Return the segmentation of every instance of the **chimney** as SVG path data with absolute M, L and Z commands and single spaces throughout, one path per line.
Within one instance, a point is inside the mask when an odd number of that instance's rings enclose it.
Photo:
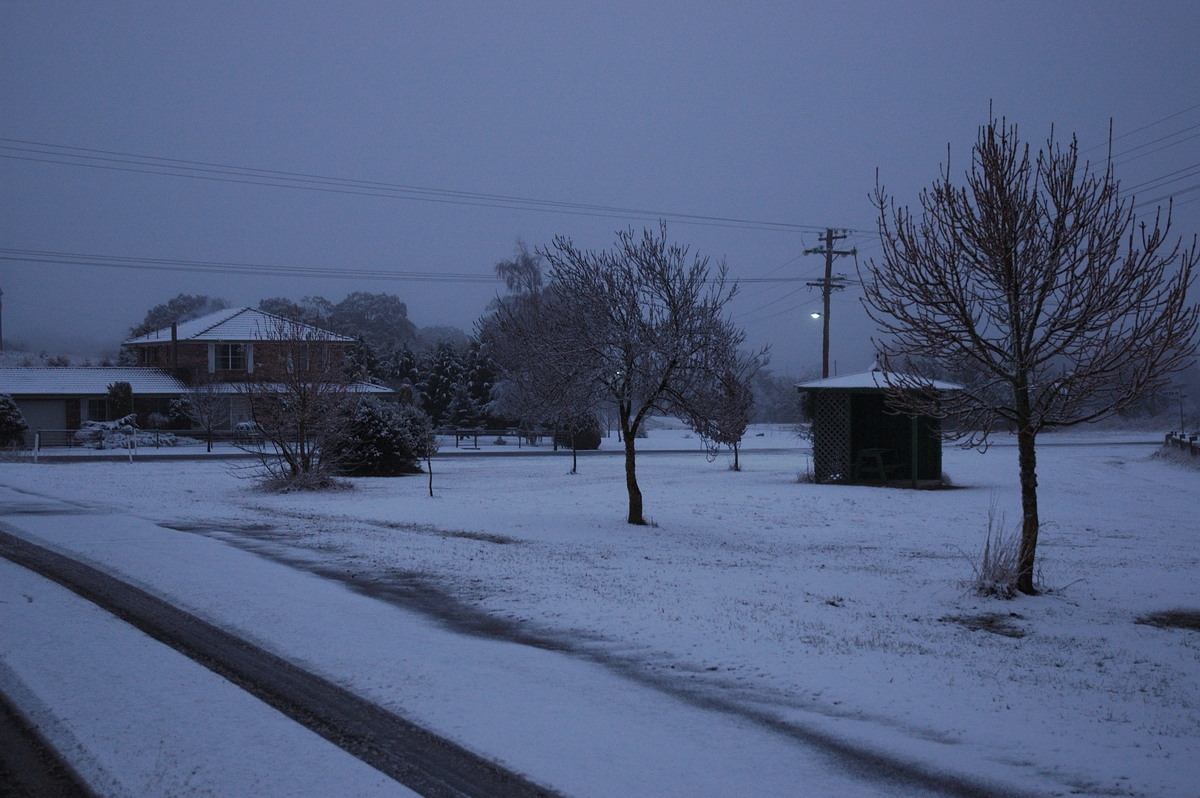
M 171 369 L 176 369 L 178 365 L 177 327 L 177 323 L 172 322 L 171 327 L 171 343 L 170 354 L 169 356 Z

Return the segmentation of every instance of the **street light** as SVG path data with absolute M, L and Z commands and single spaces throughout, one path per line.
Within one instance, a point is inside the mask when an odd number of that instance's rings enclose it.
M 814 311 L 810 313 L 811 318 L 816 319 L 820 319 L 822 314 L 819 312 Z

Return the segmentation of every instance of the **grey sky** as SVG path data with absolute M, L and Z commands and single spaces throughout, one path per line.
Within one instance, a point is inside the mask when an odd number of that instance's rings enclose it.
M 46 265 L 11 259 L 12 250 L 326 269 L 487 275 L 520 236 L 535 247 L 562 233 L 586 248 L 610 246 L 617 228 L 650 224 L 663 212 L 801 226 L 779 230 L 669 220 L 671 237 L 728 263 L 734 278 L 814 278 L 822 259 L 803 255 L 824 225 L 859 230 L 848 242 L 864 259 L 879 254 L 869 197 L 876 171 L 903 204 L 936 177 L 950 143 L 953 170 L 960 174 L 990 102 L 1037 145 L 1053 124 L 1087 148 L 1103 144 L 1112 118 L 1118 153 L 1166 137 L 1118 159 L 1118 175 L 1128 187 L 1178 172 L 1176 183 L 1137 189 L 1139 200 L 1179 191 L 1175 230 L 1190 237 L 1200 226 L 1200 114 L 1200 11 L 1193 2 L 919 3 L 654 3 L 279 2 L 102 3 L 7 0 L 0 7 L 0 233 L 4 338 L 11 345 L 111 351 L 149 307 L 181 292 L 205 293 L 248 305 L 268 296 L 340 298 L 352 290 L 385 291 L 402 297 L 415 324 L 471 326 L 501 285 L 128 269 L 102 265 Z M 12 140 L 81 148 L 434 189 L 651 211 L 640 219 L 495 206 L 456 194 L 430 201 L 288 188 L 130 172 L 128 159 L 69 166 Z M 773 343 L 775 371 L 795 375 L 820 367 L 820 325 L 807 316 L 820 300 L 800 282 L 747 282 L 733 312 L 756 344 Z M 832 355 L 842 374 L 868 365 L 870 332 L 852 289 L 835 297 Z M 854 262 L 842 258 L 835 269 L 853 275 Z

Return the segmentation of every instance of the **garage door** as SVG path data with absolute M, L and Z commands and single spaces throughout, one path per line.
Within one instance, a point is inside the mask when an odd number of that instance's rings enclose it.
M 42 400 L 17 400 L 17 404 L 29 426 L 29 430 L 26 434 L 27 443 L 32 444 L 34 434 L 38 429 L 51 430 L 64 430 L 66 426 L 66 401 L 61 399 L 44 399 Z

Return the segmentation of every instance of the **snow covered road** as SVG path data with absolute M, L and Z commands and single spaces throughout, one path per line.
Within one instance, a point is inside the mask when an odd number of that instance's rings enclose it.
M 0 514 L 27 538 L 88 561 L 390 711 L 555 790 L 574 795 L 659 794 L 1024 794 L 1192 798 L 1200 776 L 1200 636 L 1186 628 L 1150 625 L 1146 618 L 1200 613 L 1200 553 L 1196 541 L 1197 472 L 1154 458 L 1155 445 L 1135 444 L 1123 433 L 1053 437 L 1038 457 L 1045 524 L 1040 560 L 1048 593 L 1009 601 L 977 598 L 964 589 L 992 507 L 1019 513 L 1014 449 L 999 446 L 985 454 L 947 449 L 944 466 L 959 489 L 928 492 L 810 484 L 796 479 L 808 462 L 802 443 L 787 451 L 785 432 L 754 435 L 737 474 L 697 453 L 657 454 L 640 466 L 653 527 L 629 527 L 622 515 L 624 476 L 620 457 L 593 457 L 573 476 L 558 457 L 458 457 L 435 462 L 435 498 L 428 497 L 424 479 L 358 479 L 354 491 L 266 495 L 220 461 L 0 465 Z M 136 794 L 163 794 L 164 773 L 197 794 L 243 794 L 236 767 L 199 745 L 173 766 L 137 753 L 179 733 L 123 723 L 128 695 L 76 692 L 50 717 L 99 718 L 100 735 L 126 734 L 128 755 L 110 751 Z M 5 615 L 29 610 L 8 594 L 0 605 L 0 663 L 51 671 L 74 650 L 69 638 L 47 643 Z M 656 429 L 646 446 L 683 449 L 686 434 Z M 104 626 L 82 622 L 65 609 L 61 626 L 91 635 Z M 121 667 L 136 671 L 143 659 L 128 656 Z
M 64 588 L 0 558 L 0 626 L 4 631 L 3 657 L 0 661 L 0 687 L 89 785 L 101 796 L 205 795 L 318 796 L 338 795 L 399 796 L 414 794 L 193 661 L 141 633 Z
M 57 504 L 4 490 L 0 502 L 20 520 L 8 530 L 90 562 L 303 667 L 324 675 L 387 709 L 434 729 L 476 752 L 564 793 L 579 795 L 878 795 L 977 794 L 985 786 L 859 760 L 840 760 L 833 753 L 714 710 L 698 708 L 561 653 L 453 633 L 412 613 L 354 593 L 340 585 L 200 536 L 177 532 L 126 514 Z M 217 676 L 69 592 L 8 562 L 2 562 L 3 688 L 43 724 L 59 748 L 102 794 L 353 795 L 402 794 L 388 779 Z
M 425 795 L 471 795 L 510 798 L 545 796 L 549 793 L 389 713 L 343 689 L 140 590 L 80 562 L 52 552 L 6 532 L 0 524 L 0 556 L 56 582 L 218 674 L 359 759 Z

